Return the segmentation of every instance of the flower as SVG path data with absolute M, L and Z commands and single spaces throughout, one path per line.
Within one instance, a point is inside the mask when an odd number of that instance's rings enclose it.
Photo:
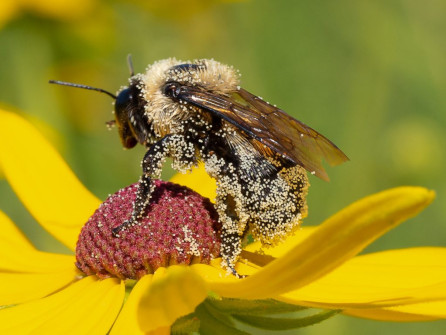
M 75 1 L 67 0 L 61 0 L 57 1 L 49 0 L 2 0 L 0 3 L 0 27 L 5 24 L 26 12 L 46 18 L 64 21 L 71 21 L 83 18 L 92 13 L 96 7 L 101 5 L 98 0 L 79 0 Z M 132 0 L 135 4 L 152 13 L 159 16 L 176 20 L 184 20 L 218 3 L 227 3 L 238 2 L 242 0 L 220 0 L 216 1 L 200 0 L 191 0 L 186 2 L 177 0 L 155 1 L 150 1 Z
M 176 21 L 181 21 L 186 20 L 197 14 L 209 9 L 216 5 L 220 3 L 224 3 L 241 2 L 241 0 L 216 0 L 212 1 L 206 0 L 190 0 L 186 2 L 183 1 L 173 0 L 155 1 L 133 0 L 133 2 L 155 15 L 166 19 L 170 19 Z
M 46 0 L 3 0 L 0 3 L 0 26 L 5 23 L 13 19 L 21 13 L 24 12 L 32 12 L 37 15 L 62 20 L 72 20 L 83 16 L 89 12 L 94 6 L 95 0 L 82 0 L 78 1 L 62 0 L 58 1 Z
M 260 245 L 254 242 L 246 247 L 236 268 L 239 273 L 250 276 L 240 279 L 229 275 L 221 268 L 219 259 L 215 259 L 209 264 L 162 267 L 136 281 L 125 281 L 115 278 L 99 279 L 95 276 L 81 276 L 75 266 L 75 256 L 42 252 L 35 249 L 5 214 L 0 212 L 0 307 L 0 333 L 64 333 L 68 332 L 85 333 L 136 334 L 145 332 L 168 333 L 171 325 L 179 318 L 186 324 L 196 319 L 187 317 L 193 314 L 204 318 L 220 297 L 242 299 L 235 305 L 232 300 L 221 300 L 220 312 L 225 308 L 240 321 L 258 325 L 272 320 L 240 312 L 240 307 L 253 303 L 250 299 L 275 299 L 292 305 L 339 310 L 350 315 L 379 320 L 412 321 L 446 318 L 446 248 L 425 247 L 394 250 L 360 256 L 356 256 L 365 246 L 403 221 L 415 215 L 427 206 L 434 198 L 433 192 L 421 187 L 398 187 L 361 199 L 332 216 L 316 228 L 305 228 L 282 244 L 259 253 Z M 15 114 L 0 111 L 0 166 L 7 180 L 22 202 L 39 223 L 55 237 L 73 251 L 82 226 L 101 202 L 84 187 L 57 153 L 30 124 Z M 197 174 L 174 180 L 193 184 Z M 214 299 L 205 300 L 211 292 Z
M 131 217 L 138 187 L 134 184 L 119 191 L 106 199 L 90 218 L 81 230 L 76 247 L 76 265 L 84 274 L 95 275 L 103 279 L 113 276 L 122 279 L 139 279 L 145 275 L 152 273 L 159 268 L 174 264 L 204 263 L 209 264 L 211 259 L 219 256 L 220 250 L 220 241 L 219 232 L 221 225 L 218 220 L 218 214 L 210 201 L 189 189 L 176 184 L 155 180 L 155 188 L 152 193 L 150 210 L 139 220 L 140 224 L 120 230 L 118 239 L 110 232 Z

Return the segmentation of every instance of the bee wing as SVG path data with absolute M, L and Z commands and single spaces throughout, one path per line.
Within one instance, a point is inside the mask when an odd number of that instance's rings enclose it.
M 273 151 L 283 156 L 290 161 L 303 167 L 308 171 L 324 180 L 329 180 L 328 176 L 323 167 L 321 162 L 323 158 L 331 165 L 337 165 L 349 159 L 338 147 L 325 137 L 303 123 L 293 118 L 284 112 L 243 89 L 238 90 L 226 95 L 204 91 L 196 87 L 182 86 L 178 98 L 215 114 L 221 117 L 247 134 L 250 138 L 256 140 L 252 143 L 266 156 L 270 150 L 262 149 L 257 141 Z

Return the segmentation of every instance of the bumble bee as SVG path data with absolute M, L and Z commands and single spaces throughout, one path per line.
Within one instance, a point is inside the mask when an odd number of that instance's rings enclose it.
M 215 205 L 222 226 L 221 239 L 221 253 L 224 265 L 234 272 L 235 263 L 241 251 L 243 238 L 249 233 L 265 245 L 273 245 L 295 231 L 307 213 L 306 197 L 309 184 L 306 171 L 328 181 L 327 175 L 321 163 L 323 158 L 331 165 L 336 165 L 348 160 L 347 156 L 335 145 L 325 137 L 283 111 L 240 87 L 238 73 L 232 67 L 207 59 L 184 62 L 172 58 L 159 61 L 148 67 L 146 74 L 131 75 L 128 86 L 121 89 L 116 96 L 104 90 L 82 85 L 51 81 L 56 83 L 101 91 L 115 98 L 115 120 L 111 122 L 116 124 L 122 144 L 126 148 L 133 148 L 138 142 L 148 148 L 142 161 L 142 173 L 132 215 L 128 220 L 113 229 L 110 233 L 119 238 L 121 232 L 136 225 L 147 209 L 154 187 L 153 178 L 159 178 L 165 158 L 171 157 L 173 168 L 181 172 L 186 172 L 202 161 L 207 173 L 216 180 L 217 194 Z

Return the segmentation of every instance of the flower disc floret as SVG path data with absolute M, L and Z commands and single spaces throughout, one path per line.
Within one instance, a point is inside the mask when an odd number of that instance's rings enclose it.
M 106 199 L 89 219 L 82 229 L 76 246 L 76 266 L 87 275 L 96 275 L 101 278 L 116 277 L 123 279 L 138 279 L 147 274 L 153 273 L 157 268 L 175 264 L 208 263 L 214 258 L 219 256 L 220 244 L 218 215 L 210 201 L 188 188 L 171 183 L 157 180 L 145 217 L 141 218 L 139 224 L 129 227 L 120 233 L 120 237 L 113 237 L 112 229 L 118 226 L 131 217 L 138 186 L 134 184 L 122 189 Z

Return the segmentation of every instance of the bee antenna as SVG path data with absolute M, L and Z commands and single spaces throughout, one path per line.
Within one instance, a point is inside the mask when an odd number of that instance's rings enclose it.
M 134 70 L 133 65 L 132 56 L 133 55 L 129 54 L 127 56 L 127 62 L 129 69 L 131 78 L 132 77 L 134 76 Z
M 117 98 L 117 96 L 103 89 L 93 87 L 85 85 L 73 83 L 66 82 L 54 80 L 50 80 L 49 83 L 51 84 L 55 84 L 73 87 L 85 89 L 98 91 L 106 94 L 110 96 L 114 99 L 116 100 Z

